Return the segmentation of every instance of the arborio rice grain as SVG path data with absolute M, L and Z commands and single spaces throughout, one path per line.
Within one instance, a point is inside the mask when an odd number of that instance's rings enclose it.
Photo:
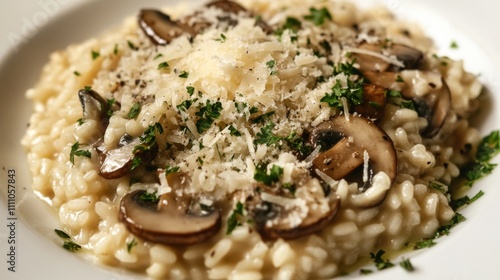
M 151 278 L 188 279 L 296 279 L 333 277 L 380 249 L 396 251 L 415 241 L 432 236 L 439 227 L 448 223 L 455 214 L 449 205 L 448 185 L 459 175 L 459 168 L 471 159 L 470 147 L 475 147 L 479 139 L 476 129 L 469 127 L 467 119 L 481 90 L 481 85 L 474 76 L 464 71 L 462 62 L 435 56 L 431 43 L 416 26 L 397 21 L 385 10 L 361 11 L 349 2 L 302 0 L 279 1 L 245 0 L 240 4 L 251 9 L 251 13 L 236 9 L 223 0 L 201 8 L 195 13 L 180 8 L 167 10 L 172 30 L 181 25 L 187 30 L 167 34 L 168 42 L 152 42 L 154 28 L 150 27 L 148 37 L 134 18 L 127 19 L 119 30 L 52 54 L 38 84 L 26 93 L 35 104 L 29 128 L 22 142 L 27 151 L 35 193 L 49 199 L 58 212 L 61 226 L 77 243 L 103 263 L 144 271 Z M 135 190 L 143 190 L 154 196 L 188 198 L 221 215 L 221 228 L 190 245 L 178 246 L 169 241 L 153 242 L 138 231 L 131 233 L 130 222 L 119 215 L 121 200 Z M 397 162 L 397 175 L 369 173 L 375 161 L 392 161 L 367 152 L 368 146 L 352 157 L 361 157 L 364 181 L 332 177 L 328 170 L 319 168 L 314 160 L 327 148 L 309 143 L 314 129 L 333 118 L 343 118 L 349 123 L 370 118 L 370 130 L 380 127 L 391 140 Z M 383 89 L 384 103 L 369 104 L 376 113 L 360 112 L 352 95 L 361 76 L 352 66 L 359 68 L 378 89 Z M 137 151 L 137 146 L 130 146 L 136 154 L 117 175 L 103 172 L 103 162 L 134 139 L 148 152 Z M 276 235 L 267 229 L 280 223 L 293 228 L 301 225 L 313 212 L 331 216 L 327 222 L 306 234 Z M 448 85 L 451 100 L 441 121 L 433 119 L 439 108 L 426 98 Z M 411 67 L 407 57 L 389 53 L 398 44 L 423 55 Z M 366 72 L 391 74 L 398 80 L 382 81 Z M 358 136 L 344 135 L 347 148 L 359 141 Z M 271 209 L 265 222 L 259 214 L 265 205 Z M 331 105 L 325 97 L 337 94 L 338 105 Z M 106 102 L 92 112 L 99 99 L 90 93 L 97 93 Z M 257 196 L 261 203 L 254 207 L 248 201 Z M 281 220 L 273 216 L 282 212 L 290 214 Z M 168 181 L 177 174 L 184 183 Z M 429 187 L 433 183 L 440 183 L 442 191 Z M 155 224 L 169 224 L 170 220 L 158 219 Z M 296 148 L 311 148 L 302 155 Z M 366 204 L 380 195 L 379 203 Z M 154 138 L 148 147 L 147 136 Z

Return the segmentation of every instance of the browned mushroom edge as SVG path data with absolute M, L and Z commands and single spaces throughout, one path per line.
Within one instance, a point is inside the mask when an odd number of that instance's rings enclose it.
M 386 71 L 395 72 L 405 69 L 419 69 L 422 64 L 424 56 L 422 52 L 416 49 L 400 44 L 391 44 L 384 47 L 378 45 L 363 43 L 358 48 L 358 52 L 354 51 L 353 55 L 361 71 L 386 72 Z M 383 56 L 389 58 L 395 58 L 402 63 L 397 65 L 381 58 L 378 56 Z
M 436 87 L 424 96 L 417 96 L 413 91 L 405 89 L 406 83 L 411 81 L 396 82 L 399 73 L 395 72 L 384 72 L 380 73 L 374 72 L 365 72 L 364 75 L 370 82 L 378 85 L 387 89 L 399 90 L 404 98 L 412 99 L 415 105 L 415 108 L 419 116 L 425 118 L 429 124 L 420 132 L 423 137 L 432 137 L 438 134 L 445 121 L 447 115 L 451 107 L 451 93 L 445 80 L 441 76 L 441 87 L 432 86 Z M 419 71 L 425 75 L 426 71 Z
M 192 38 L 211 25 L 211 23 L 196 16 L 200 13 L 196 12 L 192 15 L 190 15 L 176 21 L 172 20 L 168 15 L 158 10 L 150 9 L 142 9 L 138 16 L 138 23 L 141 29 L 154 44 L 159 45 L 166 45 L 176 38 L 184 34 L 189 34 Z M 218 9 L 226 13 L 233 14 L 245 13 L 249 17 L 254 16 L 240 5 L 234 2 L 226 0 L 216 0 L 205 5 L 205 8 L 213 8 Z M 260 18 L 256 20 L 256 25 L 260 27 L 265 33 L 272 33 L 273 29 L 265 22 Z M 227 17 L 218 17 L 219 22 L 224 22 L 230 26 L 235 25 L 237 22 Z
M 144 190 L 138 190 L 125 195 L 121 200 L 119 212 L 119 219 L 131 233 L 144 240 L 147 241 L 169 245 L 190 245 L 203 242 L 209 239 L 219 231 L 221 226 L 221 218 L 220 211 L 215 207 L 201 209 L 194 198 L 185 195 L 181 197 L 176 195 L 175 191 L 159 196 L 161 197 L 151 199 L 151 195 Z M 180 176 L 185 176 L 179 173 L 176 173 L 167 175 L 167 180 L 180 180 Z M 174 185 L 179 183 L 171 183 Z
M 321 152 L 313 161 L 313 169 L 318 170 L 327 176 L 335 180 L 339 180 L 345 178 L 360 168 L 362 168 L 363 176 L 363 181 L 360 187 L 360 192 L 363 193 L 373 187 L 373 179 L 378 173 L 382 172 L 386 174 L 390 181 L 391 186 L 397 174 L 397 155 L 390 137 L 381 129 L 376 125 L 367 119 L 356 115 L 350 115 L 348 119 L 344 115 L 334 117 L 334 118 L 319 125 L 311 131 L 309 142 L 314 148 L 321 146 Z M 366 199 L 356 205 L 362 207 L 369 207 L 377 205 L 382 202 L 388 189 L 379 191 L 369 190 L 374 195 L 370 199 Z M 370 159 L 366 162 L 366 155 Z
M 288 198 L 282 194 L 276 194 L 276 189 L 263 187 L 253 195 L 249 196 L 245 202 L 245 207 L 255 223 L 256 228 L 263 237 L 267 239 L 275 239 L 279 238 L 288 239 L 295 239 L 315 233 L 325 228 L 336 216 L 340 208 L 340 200 L 334 192 L 330 192 L 326 194 L 321 193 L 328 204 L 328 209 L 325 211 L 320 205 L 320 201 L 316 199 L 307 203 L 308 210 L 307 216 L 302 219 L 298 225 L 292 225 L 296 215 L 292 212 L 301 210 L 292 207 L 288 207 L 266 200 L 266 197 L 276 197 L 277 200 L 293 201 L 297 198 Z M 315 188 L 311 186 L 311 182 L 316 183 L 315 190 L 323 192 L 320 183 L 315 179 L 302 187 L 310 191 Z
M 100 122 L 104 129 L 106 128 L 109 122 L 110 112 L 120 109 L 120 104 L 116 102 L 111 105 L 98 93 L 94 90 L 85 88 L 86 89 L 81 89 L 78 93 L 79 100 L 81 104 L 83 113 L 83 119 L 92 120 Z

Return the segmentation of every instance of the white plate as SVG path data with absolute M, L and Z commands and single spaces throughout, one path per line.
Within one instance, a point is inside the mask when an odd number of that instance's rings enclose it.
M 30 178 L 24 153 L 19 142 L 26 128 L 32 105 L 24 99 L 24 92 L 35 83 L 43 65 L 48 61 L 48 54 L 53 51 L 97 35 L 119 24 L 125 16 L 131 15 L 144 6 L 158 7 L 177 2 L 172 0 L 124 1 L 45 0 L 35 1 L 0 1 L 0 89 L 0 126 L 3 134 L 0 138 L 0 187 L 0 279 L 131 279 L 138 276 L 124 271 L 96 266 L 61 248 L 60 241 L 52 232 L 58 225 L 46 206 L 30 193 Z M 500 56 L 497 51 L 500 41 L 497 30 L 500 20 L 496 13 L 500 8 L 500 3 L 486 0 L 441 1 L 423 0 L 416 4 L 406 0 L 384 0 L 386 5 L 399 16 L 419 22 L 440 48 L 439 54 L 465 59 L 466 69 L 478 74 L 490 92 L 482 100 L 483 107 L 478 118 L 483 135 L 499 127 L 500 115 L 492 109 L 500 107 Z M 498 220 L 500 189 L 497 184 L 500 179 L 500 167 L 494 174 L 476 184 L 470 194 L 483 190 L 486 194 L 474 204 L 461 211 L 469 219 L 452 230 L 452 235 L 439 239 L 436 246 L 413 253 L 410 258 L 417 271 L 409 273 L 397 267 L 362 277 L 368 280 L 381 279 L 500 279 L 499 259 L 500 245 L 500 224 Z M 8 170 L 16 170 L 16 199 L 15 220 L 8 220 L 7 198 Z M 15 245 L 15 272 L 9 271 L 10 248 Z M 459 44 L 459 50 L 453 50 L 448 47 L 453 40 Z M 15 223 L 15 233 L 11 235 L 8 225 L 11 221 Z M 359 276 L 356 271 L 349 278 Z M 13 239 L 14 235 L 16 244 L 9 244 Z

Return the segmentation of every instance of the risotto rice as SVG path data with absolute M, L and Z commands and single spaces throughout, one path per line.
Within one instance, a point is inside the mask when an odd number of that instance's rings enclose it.
M 334 277 L 377 250 L 398 251 L 409 243 L 430 237 L 453 218 L 448 187 L 463 165 L 471 160 L 480 136 L 467 120 L 481 91 L 481 83 L 464 70 L 462 61 L 436 56 L 431 41 L 417 27 L 397 20 L 384 9 L 365 11 L 348 2 L 309 0 L 242 0 L 240 6 L 228 1 L 217 1 L 191 12 L 182 8 L 170 8 L 164 11 L 145 10 L 112 32 L 53 53 L 38 82 L 26 95 L 35 103 L 29 129 L 22 141 L 28 155 L 35 193 L 50 200 L 58 215 L 62 229 L 101 263 L 145 272 L 152 279 L 322 279 Z

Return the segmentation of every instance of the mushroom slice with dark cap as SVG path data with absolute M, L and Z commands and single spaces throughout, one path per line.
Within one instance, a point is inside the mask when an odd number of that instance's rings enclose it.
M 140 144 L 139 138 L 136 138 L 128 140 L 122 140 L 128 137 L 128 134 L 120 139 L 120 145 L 118 148 L 107 150 L 102 146 L 97 147 L 97 151 L 100 156 L 101 162 L 100 170 L 99 171 L 99 175 L 107 179 L 114 179 L 123 177 L 131 171 L 132 164 L 134 156 L 134 150 L 136 146 Z
M 340 201 L 335 193 L 331 192 L 325 197 L 322 187 L 317 179 L 310 179 L 308 183 L 301 187 L 303 191 L 313 193 L 314 199 L 288 198 L 281 195 L 277 195 L 273 189 L 264 187 L 254 195 L 247 198 L 245 203 L 247 210 L 254 221 L 258 230 L 264 237 L 274 239 L 278 238 L 291 239 L 299 238 L 320 231 L 328 225 L 335 217 L 340 207 Z M 302 191 L 298 188 L 297 192 Z
M 312 130 L 309 142 L 315 147 L 322 145 L 322 151 L 312 162 L 314 170 L 318 170 L 336 181 L 345 178 L 359 167 L 363 165 L 365 174 L 364 183 L 369 182 L 368 186 L 360 188 L 360 191 L 365 192 L 373 186 L 371 178 L 368 173 L 375 175 L 381 172 L 385 173 L 388 177 L 391 183 L 394 181 L 397 171 L 397 155 L 390 137 L 383 130 L 367 119 L 356 115 L 350 115 L 348 119 L 344 116 L 337 116 L 332 119 L 321 124 Z M 371 190 L 374 196 L 358 205 L 362 207 L 368 207 L 373 206 L 379 203 L 384 199 L 386 191 L 382 192 L 375 192 Z M 323 147 L 333 137 L 333 142 L 338 141 L 329 147 Z
M 172 20 L 169 16 L 158 10 L 150 9 L 144 9 L 140 11 L 138 18 L 138 23 L 140 27 L 143 31 L 149 38 L 152 42 L 158 45 L 166 45 L 176 38 L 184 34 L 189 34 L 193 36 L 196 35 L 194 31 L 191 27 L 180 22 Z
M 247 13 L 247 11 L 244 7 L 237 3 L 232 1 L 226 0 L 217 0 L 210 2 L 205 6 L 208 7 L 214 7 L 226 12 L 236 14 L 242 13 Z M 263 20 L 259 18 L 256 22 L 256 25 L 260 27 L 263 31 L 269 34 L 274 32 L 272 28 Z M 249 16 L 252 16 L 252 14 L 248 12 Z
M 352 50 L 356 63 L 358 64 L 361 71 L 372 71 L 376 72 L 395 71 L 399 71 L 405 69 L 419 69 L 423 60 L 423 53 L 416 49 L 400 44 L 392 44 L 384 48 L 378 45 L 365 43 L 360 45 L 357 49 Z
M 363 100 L 361 104 L 354 106 L 354 111 L 355 111 L 365 117 L 375 121 L 379 121 L 383 117 L 384 111 L 386 104 L 386 89 L 380 86 L 373 84 L 365 84 L 363 87 Z
M 425 71 L 403 71 L 398 73 L 392 72 L 385 72 L 381 73 L 371 72 L 365 72 L 364 75 L 370 82 L 386 88 L 401 91 L 403 97 L 414 100 L 415 108 L 419 116 L 425 118 L 428 122 L 428 126 L 421 131 L 422 136 L 427 137 L 433 137 L 438 133 L 443 125 L 447 115 L 451 107 L 451 92 L 445 80 L 437 73 Z M 398 76 L 402 77 L 403 82 L 396 82 Z M 422 81 L 426 82 L 424 85 Z
M 151 195 L 144 190 L 140 190 L 129 193 L 122 198 L 120 205 L 119 216 L 119 220 L 124 223 L 128 230 L 137 236 L 147 241 L 171 245 L 189 245 L 199 243 L 205 241 L 214 235 L 219 231 L 221 224 L 220 212 L 217 208 L 213 207 L 208 210 L 205 206 L 202 211 L 195 199 L 187 195 L 180 196 L 176 195 L 175 186 L 172 186 L 174 190 L 155 199 L 151 199 Z M 176 185 L 180 184 L 178 180 L 185 175 L 181 173 L 174 173 L 167 175 L 168 184 Z

